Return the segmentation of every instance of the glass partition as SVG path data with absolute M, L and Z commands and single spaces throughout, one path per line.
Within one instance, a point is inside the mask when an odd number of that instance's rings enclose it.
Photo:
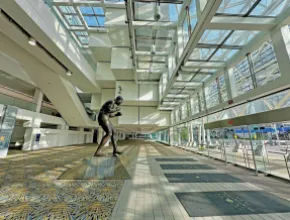
M 157 141 L 164 143 L 169 144 L 169 129 L 166 129 L 150 134 L 150 138 Z

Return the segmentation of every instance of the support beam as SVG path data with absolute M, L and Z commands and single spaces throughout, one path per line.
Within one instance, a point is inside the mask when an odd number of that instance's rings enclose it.
M 76 6 L 80 6 L 97 7 L 115 8 L 125 9 L 125 5 L 124 2 L 119 2 L 113 3 L 115 2 L 109 3 L 105 3 L 95 1 L 91 1 L 87 0 L 88 1 L 82 0 L 72 0 L 68 1 L 64 0 L 62 1 L 52 2 L 52 5 L 57 6 L 71 6 L 73 3 Z
M 176 76 L 181 67 L 186 63 L 190 56 L 193 51 L 196 47 L 208 25 L 214 16 L 220 5 L 222 1 L 223 0 L 217 0 L 215 1 L 208 1 L 205 7 L 197 24 L 196 25 L 194 30 L 190 37 L 190 38 L 184 50 L 181 55 L 177 65 L 169 81 L 166 89 L 161 99 L 161 103 L 170 90 L 176 79 Z
M 139 79 L 138 84 L 140 84 L 143 85 L 141 84 L 146 85 L 159 85 L 159 81 L 144 81 L 140 80 Z
M 195 61 L 191 61 L 186 63 L 185 67 L 195 68 L 199 68 L 214 69 L 222 69 L 227 65 L 223 62 L 201 62 Z
M 213 72 L 203 71 L 199 71 L 195 68 L 189 67 L 181 67 L 181 69 L 180 73 L 183 74 L 200 74 L 207 75 L 211 75 L 215 74 Z
M 227 16 L 215 16 L 207 27 L 207 29 L 230 30 L 254 30 L 267 31 L 271 29 L 277 25 L 276 20 L 275 18 L 271 18 L 247 17 Z
M 134 74 L 135 82 L 138 83 L 138 77 L 136 71 L 136 58 L 135 54 L 136 48 L 135 41 L 136 43 L 135 36 L 135 32 L 133 28 L 133 20 L 134 20 L 132 12 L 133 12 L 133 4 L 132 0 L 126 0 L 125 4 L 126 6 L 126 12 L 128 21 L 129 33 L 131 47 L 132 57 L 133 66 L 134 70 Z
M 177 23 L 175 22 L 160 22 L 144 21 L 133 21 L 133 25 L 134 29 L 140 28 L 157 29 L 161 28 L 172 29 L 176 29 L 177 27 Z
M 154 53 L 156 54 L 152 55 L 151 51 L 137 51 L 135 52 L 136 56 L 167 56 L 170 54 L 167 52 L 156 52 Z
M 213 49 L 216 49 L 218 47 L 222 49 L 228 49 L 237 50 L 241 50 L 242 48 L 242 46 L 236 45 L 227 45 L 211 44 L 205 44 L 199 43 L 197 46 L 197 48 Z
M 165 71 L 157 71 L 143 70 L 137 69 L 136 72 L 136 74 L 161 74 Z

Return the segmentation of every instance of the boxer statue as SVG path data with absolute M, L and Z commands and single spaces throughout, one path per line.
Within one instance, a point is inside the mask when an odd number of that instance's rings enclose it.
M 104 103 L 104 104 L 100 110 L 98 117 L 98 122 L 99 124 L 105 132 L 105 135 L 103 136 L 101 141 L 94 155 L 95 156 L 105 156 L 105 155 L 101 153 L 101 151 L 102 147 L 106 144 L 110 137 L 112 142 L 113 148 L 113 155 L 116 156 L 121 153 L 121 152 L 117 150 L 116 133 L 116 131 L 112 124 L 110 120 L 110 118 L 117 117 L 122 115 L 120 111 L 120 105 L 122 104 L 123 100 L 124 99 L 120 96 L 116 96 L 115 100 L 110 100 Z

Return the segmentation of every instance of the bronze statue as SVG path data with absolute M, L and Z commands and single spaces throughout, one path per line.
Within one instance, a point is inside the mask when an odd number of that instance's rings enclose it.
M 101 152 L 102 147 L 106 144 L 110 137 L 112 142 L 113 148 L 113 155 L 117 157 L 117 154 L 119 154 L 123 153 L 117 150 L 116 135 L 116 131 L 112 124 L 110 120 L 110 118 L 117 117 L 122 115 L 120 111 L 120 105 L 122 104 L 123 100 L 122 96 L 117 96 L 114 101 L 112 100 L 107 101 L 102 107 L 99 113 L 98 118 L 98 122 L 99 124 L 105 132 L 105 135 L 103 136 L 101 141 L 94 155 L 95 156 L 105 156 Z

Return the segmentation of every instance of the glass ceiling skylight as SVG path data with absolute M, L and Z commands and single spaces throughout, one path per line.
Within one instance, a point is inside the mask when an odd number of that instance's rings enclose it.
M 147 2 L 149 3 L 141 2 L 134 2 L 134 16 L 135 20 L 155 21 L 154 20 L 154 8 L 156 4 L 157 3 Z M 160 4 L 161 17 L 160 21 L 163 21 L 176 22 L 178 19 L 179 14 L 181 10 L 182 5 L 180 0 L 179 4 L 161 3 Z
M 86 7 L 82 6 L 81 8 L 80 6 L 80 10 L 85 20 L 88 27 L 104 27 L 105 25 L 105 16 L 104 11 L 102 7 Z
M 94 0 L 86 0 L 86 5 L 75 4 L 80 2 L 73 0 L 43 0 L 48 4 L 55 10 L 59 20 L 60 18 L 67 28 L 78 42 L 80 45 L 87 46 L 89 43 L 89 35 L 87 31 L 90 28 L 105 28 L 105 17 L 104 8 L 100 6 L 100 1 Z M 98 4 L 98 6 L 93 6 L 94 2 Z M 92 2 L 92 4 L 87 4 L 87 2 Z
M 275 16 L 279 15 L 282 11 L 289 7 L 290 2 L 286 0 L 223 0 L 218 10 L 217 11 L 218 14 L 223 14 L 238 15 L 242 16 L 247 14 L 250 10 L 251 12 L 247 15 L 254 16 Z

